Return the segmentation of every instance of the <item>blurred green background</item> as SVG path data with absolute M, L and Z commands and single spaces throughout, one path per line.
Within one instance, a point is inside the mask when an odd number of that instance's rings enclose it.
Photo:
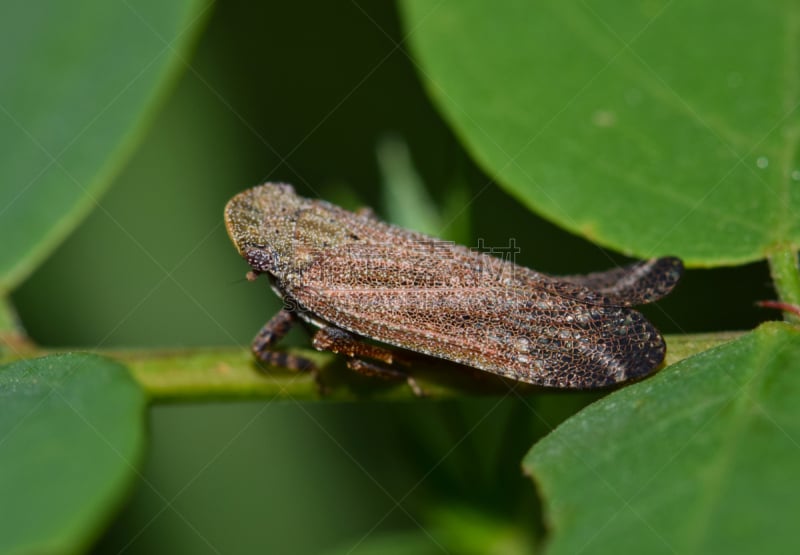
M 227 0 L 214 7 L 196 49 L 139 148 L 90 217 L 12 296 L 24 325 L 36 342 L 50 347 L 96 348 L 248 344 L 257 330 L 280 306 L 264 283 L 250 284 L 243 279 L 247 268 L 228 241 L 221 219 L 225 201 L 241 189 L 269 180 L 292 182 L 300 194 L 327 198 L 350 206 L 369 205 L 384 214 L 375 145 L 389 133 L 407 141 L 416 167 L 438 203 L 443 204 L 450 183 L 464 183 L 472 200 L 466 207 L 471 244 L 504 245 L 514 236 L 522 250 L 517 261 L 550 273 L 588 272 L 605 268 L 625 259 L 562 231 L 519 206 L 473 164 L 426 97 L 404 48 L 395 46 L 403 37 L 394 3 L 308 2 L 256 4 Z M 537 517 L 534 487 L 521 475 L 519 461 L 535 439 L 592 396 L 550 393 L 526 400 L 490 398 L 440 402 L 334 404 L 285 401 L 154 407 L 151 412 L 149 452 L 133 495 L 97 548 L 97 552 L 265 552 L 318 553 L 357 546 L 363 553 L 376 538 L 387 536 L 438 553 L 435 536 L 446 533 L 449 514 L 462 515 L 465 506 L 484 515 L 475 528 Z M 691 271 L 673 295 L 645 312 L 666 333 L 748 329 L 771 315 L 754 308 L 753 301 L 773 297 L 764 263 L 730 269 Z M 299 332 L 291 340 L 307 341 Z

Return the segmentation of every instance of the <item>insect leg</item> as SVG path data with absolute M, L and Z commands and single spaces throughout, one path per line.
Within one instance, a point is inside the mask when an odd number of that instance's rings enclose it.
M 347 367 L 366 376 L 380 377 L 384 379 L 405 380 L 414 393 L 418 396 L 424 396 L 423 391 L 414 379 L 405 372 L 395 368 L 390 368 L 362 360 L 360 356 L 380 361 L 388 365 L 398 361 L 391 349 L 365 343 L 355 336 L 345 331 L 335 327 L 329 326 L 318 331 L 313 338 L 313 346 L 318 350 L 325 350 L 348 356 Z
M 296 314 L 284 309 L 279 312 L 263 326 L 252 342 L 252 351 L 259 360 L 272 365 L 295 370 L 314 370 L 315 366 L 310 360 L 284 352 L 270 350 L 270 347 L 287 334 L 291 327 L 296 321 Z
M 347 362 L 347 367 L 363 375 L 373 377 L 379 377 L 384 379 L 405 380 L 408 385 L 416 396 L 420 397 L 424 397 L 424 392 L 414 378 L 404 372 L 394 369 L 385 367 L 368 362 L 361 359 L 350 358 Z
M 315 349 L 322 351 L 330 351 L 334 353 L 341 354 L 351 357 L 364 357 L 380 361 L 386 364 L 392 364 L 396 361 L 392 350 L 363 342 L 353 335 L 348 332 L 336 327 L 328 326 L 317 331 L 313 338 L 313 345 Z

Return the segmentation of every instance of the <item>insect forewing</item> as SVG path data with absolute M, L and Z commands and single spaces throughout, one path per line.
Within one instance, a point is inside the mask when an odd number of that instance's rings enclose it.
M 665 346 L 660 334 L 642 315 L 574 282 L 559 280 L 451 243 L 408 234 L 405 239 L 386 243 L 360 241 L 317 252 L 290 294 L 308 311 L 351 332 L 395 346 L 457 362 L 533 384 L 577 388 L 598 387 L 645 375 L 655 369 L 664 360 Z
M 656 301 L 671 292 L 681 277 L 683 270 L 683 266 L 680 259 L 672 257 L 663 257 L 639 262 L 626 266 L 606 271 L 574 276 L 559 276 L 557 279 L 585 287 L 598 292 L 607 298 L 610 302 L 619 306 L 635 306 Z

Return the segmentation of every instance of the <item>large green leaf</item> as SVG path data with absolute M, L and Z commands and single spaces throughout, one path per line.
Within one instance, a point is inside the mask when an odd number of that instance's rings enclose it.
M 0 3 L 0 237 L 4 237 L 0 257 L 0 294 L 18 284 L 76 224 L 88 212 L 134 146 L 165 87 L 184 65 L 181 60 L 201 23 L 201 0 L 107 2 L 95 0 L 73 2 L 12 0 Z
M 800 331 L 785 324 L 771 323 L 742 338 L 683 361 L 642 382 L 623 389 L 582 410 L 533 447 L 523 464 L 537 481 L 549 516 L 551 538 L 548 553 L 666 553 L 670 554 L 791 553 L 798 552 L 797 522 L 800 504 Z
M 720 265 L 760 259 L 775 244 L 800 245 L 800 160 L 800 5 L 792 0 L 768 2 L 695 0 L 690 2 L 643 0 L 566 2 L 559 0 L 487 2 L 480 0 L 403 0 L 407 32 L 422 77 L 433 99 L 474 156 L 497 181 L 533 209 L 562 226 L 612 248 L 643 257 L 665 254 L 679 255 L 692 265 Z
M 145 399 L 143 392 L 121 365 L 95 355 L 67 354 L 17 362 L 0 368 L 0 518 L 0 553 L 71 553 L 83 550 L 108 521 L 134 477 L 143 446 Z

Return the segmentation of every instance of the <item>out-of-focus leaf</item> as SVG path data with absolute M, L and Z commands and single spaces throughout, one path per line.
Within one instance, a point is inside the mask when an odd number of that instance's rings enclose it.
M 441 234 L 442 223 L 434 201 L 429 194 L 421 177 L 414 167 L 407 144 L 398 136 L 390 135 L 383 138 L 377 145 L 377 160 L 382 174 L 384 203 L 388 220 L 396 225 L 432 235 Z
M 182 59 L 203 21 L 204 0 L 100 2 L 89 0 L 74 2 L 11 0 L 0 5 L 0 191 L 0 237 L 4 237 L 0 255 L 0 293 L 6 292 L 22 281 L 96 203 L 97 199 L 135 146 L 166 87 L 183 66 Z
M 0 553 L 72 553 L 84 550 L 108 521 L 134 478 L 144 441 L 145 396 L 123 366 L 95 355 L 68 354 L 21 361 L 0 367 L 0 534 Z
M 347 554 L 360 555 L 420 555 L 450 553 L 464 555 L 532 555 L 535 551 L 531 535 L 511 521 L 465 505 L 453 504 L 439 507 L 431 513 L 429 518 L 417 523 L 418 528 L 400 533 L 367 535 L 342 545 L 326 553 L 330 555 L 343 555 Z

